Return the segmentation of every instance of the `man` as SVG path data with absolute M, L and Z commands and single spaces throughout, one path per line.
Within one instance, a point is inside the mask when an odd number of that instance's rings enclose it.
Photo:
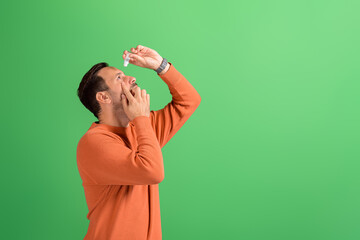
M 167 85 L 172 95 L 172 101 L 162 109 L 155 111 L 150 111 L 150 97 L 146 90 L 142 89 L 135 83 L 136 79 L 130 76 L 126 76 L 124 72 L 103 62 L 95 65 L 85 74 L 78 88 L 78 95 L 82 103 L 97 117 L 99 121 L 93 122 L 88 130 L 80 139 L 77 148 L 77 164 L 82 182 L 89 211 L 87 217 L 90 221 L 85 240 L 162 240 L 159 194 L 158 184 L 164 179 L 164 167 L 161 149 L 168 142 L 190 117 L 200 104 L 201 98 L 195 89 L 177 69 L 163 58 L 155 50 L 139 45 L 135 48 L 131 48 L 130 63 L 141 67 L 155 70 L 157 74 Z M 129 51 L 124 50 L 123 59 Z

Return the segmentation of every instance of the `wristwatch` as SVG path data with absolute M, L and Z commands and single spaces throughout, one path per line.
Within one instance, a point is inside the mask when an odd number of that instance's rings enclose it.
M 162 62 L 159 68 L 153 71 L 156 71 L 157 73 L 158 74 L 164 70 L 166 68 L 167 64 L 168 63 L 166 58 L 163 58 Z

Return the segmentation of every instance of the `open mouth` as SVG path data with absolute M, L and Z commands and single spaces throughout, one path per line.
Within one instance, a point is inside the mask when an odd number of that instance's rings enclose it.
M 135 91 L 134 93 L 133 89 L 131 89 L 130 92 L 134 97 L 135 95 Z

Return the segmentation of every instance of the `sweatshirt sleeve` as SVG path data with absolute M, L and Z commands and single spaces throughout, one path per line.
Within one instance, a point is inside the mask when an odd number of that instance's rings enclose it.
M 116 135 L 110 132 L 99 130 L 95 131 L 84 136 L 79 142 L 77 151 L 79 168 L 92 184 L 105 185 L 147 185 L 160 183 L 164 178 L 164 169 L 162 152 L 151 125 L 150 119 L 145 116 L 139 116 L 132 120 L 136 132 L 138 144 L 138 148 L 133 150 L 128 148 Z
M 201 101 L 201 97 L 195 89 L 185 77 L 169 62 L 170 67 L 166 73 L 162 75 L 158 75 L 167 85 L 169 89 L 172 96 L 172 101 L 163 108 L 159 110 L 150 112 L 150 119 L 161 148 L 167 143 L 184 124 L 194 112 L 197 108 Z

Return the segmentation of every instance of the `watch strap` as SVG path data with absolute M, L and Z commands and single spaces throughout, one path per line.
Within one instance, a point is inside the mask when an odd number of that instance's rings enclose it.
M 159 68 L 155 70 L 157 73 L 158 74 L 164 70 L 166 68 L 167 64 L 168 63 L 166 58 L 163 58 L 162 63 L 161 63 Z

